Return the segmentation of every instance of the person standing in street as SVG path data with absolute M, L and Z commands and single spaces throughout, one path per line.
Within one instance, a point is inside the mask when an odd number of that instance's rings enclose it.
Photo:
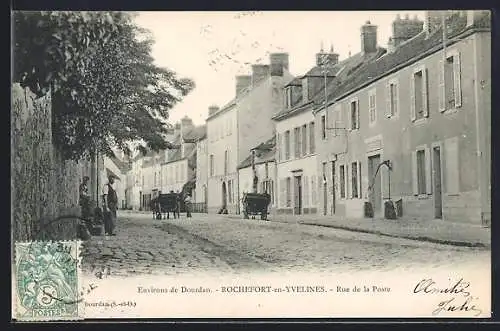
M 108 183 L 106 183 L 103 189 L 103 205 L 105 229 L 105 234 L 107 235 L 116 236 L 115 230 L 117 213 L 116 214 L 117 209 L 117 205 L 118 201 L 116 192 L 113 187 L 114 181 L 114 176 L 108 176 Z
M 191 218 L 191 199 L 190 194 L 186 194 L 186 196 L 184 200 L 186 212 L 186 216 L 187 218 Z

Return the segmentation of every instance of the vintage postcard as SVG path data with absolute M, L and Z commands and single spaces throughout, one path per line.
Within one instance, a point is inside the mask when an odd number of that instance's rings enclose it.
M 12 272 L 12 319 L 18 322 L 135 318 L 351 318 L 382 317 L 491 318 L 491 16 L 489 11 L 442 10 L 438 11 L 361 11 L 149 12 L 13 11 L 13 70 L 11 118 Z

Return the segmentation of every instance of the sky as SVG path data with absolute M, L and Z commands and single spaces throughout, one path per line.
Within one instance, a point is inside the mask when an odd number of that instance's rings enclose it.
M 136 19 L 137 24 L 149 30 L 152 34 L 155 41 L 152 54 L 157 65 L 175 71 L 179 77 L 187 77 L 195 80 L 196 88 L 170 111 L 169 122 L 174 123 L 186 115 L 192 118 L 196 125 L 204 124 L 208 113 L 208 107 L 212 105 L 223 106 L 235 97 L 235 75 L 251 74 L 251 64 L 269 64 L 269 53 L 278 52 L 285 52 L 289 54 L 289 70 L 295 76 L 299 76 L 315 65 L 315 54 L 319 52 L 322 46 L 328 51 L 333 44 L 334 51 L 339 54 L 340 61 L 348 57 L 349 53 L 356 54 L 361 49 L 360 28 L 367 20 L 378 26 L 378 45 L 385 48 L 392 33 L 391 25 L 398 14 L 404 17 L 424 19 L 424 11 L 352 11 L 348 12 L 328 11 L 267 11 L 265 12 L 141 12 Z

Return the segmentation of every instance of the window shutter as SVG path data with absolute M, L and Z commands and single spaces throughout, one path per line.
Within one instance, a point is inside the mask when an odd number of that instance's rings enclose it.
M 276 145 L 278 149 L 278 161 L 281 161 L 282 159 L 282 147 L 281 143 L 282 135 L 278 133 L 276 139 L 277 137 L 277 143 Z
M 356 119 L 357 117 L 356 125 L 356 129 L 359 129 L 360 125 L 360 116 L 359 101 L 356 101 Z
M 415 78 L 413 73 L 410 80 L 410 102 L 411 120 L 414 121 L 415 121 L 416 117 L 415 106 Z
M 352 198 L 351 195 L 351 191 L 353 191 L 349 189 L 351 185 L 351 176 L 349 171 L 349 167 L 347 163 L 346 162 L 345 168 L 346 174 L 345 172 L 346 179 L 346 183 L 345 187 L 346 191 L 346 195 L 345 193 L 346 198 Z
M 386 109 L 385 114 L 387 118 L 390 118 L 392 115 L 391 104 L 392 106 L 391 91 L 391 84 L 388 82 L 386 85 Z
M 425 170 L 426 186 L 426 190 L 427 194 L 432 194 L 432 184 L 431 165 L 431 159 L 430 148 L 426 148 L 425 151 Z
M 357 162 L 358 172 L 358 195 L 360 199 L 363 198 L 362 189 L 362 181 L 361 166 L 361 162 Z
M 346 120 L 348 132 L 352 130 L 352 116 L 351 103 L 349 102 L 344 104 L 345 112 L 346 116 L 347 116 Z
M 418 168 L 417 161 L 417 155 L 416 157 L 417 152 L 416 151 L 412 151 L 412 157 L 411 162 L 412 162 L 411 166 L 412 172 L 412 187 L 413 193 L 414 195 L 418 195 L 418 185 L 417 166 Z
M 395 85 L 395 90 L 394 88 L 395 93 L 394 98 L 395 102 L 394 100 L 395 107 L 394 111 L 394 115 L 397 115 L 400 110 L 399 95 L 399 81 L 397 81 Z
M 445 91 L 445 64 L 442 59 L 439 62 L 439 85 L 438 89 L 439 93 L 439 110 L 442 112 L 446 110 Z
M 454 58 L 454 84 L 455 106 L 456 108 L 461 107 L 462 103 L 461 84 L 461 66 L 460 53 L 457 53 Z
M 428 95 L 428 89 L 427 74 L 427 70 L 425 67 L 422 71 L 422 86 L 423 84 L 422 91 L 422 96 L 424 113 L 423 116 L 428 118 L 429 114 Z

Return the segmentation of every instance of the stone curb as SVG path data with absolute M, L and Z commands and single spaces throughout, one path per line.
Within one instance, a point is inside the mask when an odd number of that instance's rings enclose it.
M 308 222 L 298 222 L 298 224 L 302 224 L 309 225 L 325 227 L 340 229 L 355 232 L 366 233 L 395 238 L 400 238 L 421 241 L 439 244 L 450 245 L 455 246 L 475 248 L 491 248 L 491 245 L 479 242 L 455 241 L 440 239 L 424 236 L 415 235 L 393 234 L 387 232 L 371 230 L 360 228 L 351 227 L 339 225 L 333 225 L 319 224 Z
M 269 221 L 273 222 L 293 224 L 300 224 L 314 226 L 333 228 L 343 230 L 354 232 L 374 234 L 387 237 L 398 238 L 427 242 L 439 244 L 455 246 L 462 247 L 477 248 L 490 249 L 492 244 L 487 244 L 480 242 L 460 241 L 441 239 L 434 237 L 423 236 L 417 234 L 413 235 L 397 234 L 392 233 L 385 231 L 381 231 L 373 230 L 357 227 L 353 227 L 341 225 L 331 224 L 321 224 L 313 222 L 306 221 L 302 221 L 290 222 L 273 219 L 269 219 Z M 225 215 L 229 218 L 234 219 L 239 219 L 238 215 Z

